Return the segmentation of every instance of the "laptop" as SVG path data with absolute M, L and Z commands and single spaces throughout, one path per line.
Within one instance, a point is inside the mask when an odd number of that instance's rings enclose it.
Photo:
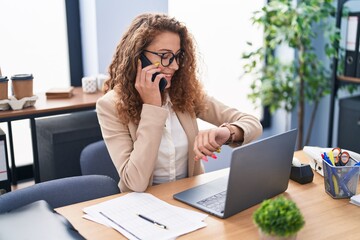
M 223 218 L 229 217 L 263 201 L 284 192 L 287 189 L 290 176 L 292 162 L 295 146 L 297 134 L 297 128 L 284 133 L 265 138 L 236 148 L 232 150 L 229 175 L 175 194 L 174 193 L 173 198 L 218 217 Z

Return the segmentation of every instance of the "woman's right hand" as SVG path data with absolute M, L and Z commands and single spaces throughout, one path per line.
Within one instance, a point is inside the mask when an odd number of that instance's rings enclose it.
M 160 71 L 160 68 L 154 64 L 148 66 L 144 68 L 142 68 L 141 60 L 140 59 L 138 60 L 137 73 L 135 83 L 135 87 L 139 94 L 144 104 L 148 104 L 157 106 L 161 106 L 162 103 L 161 98 L 161 94 L 159 88 L 159 83 L 161 78 L 164 77 L 164 74 L 158 74 L 155 79 L 153 83 L 152 79 L 152 75 L 155 73 Z

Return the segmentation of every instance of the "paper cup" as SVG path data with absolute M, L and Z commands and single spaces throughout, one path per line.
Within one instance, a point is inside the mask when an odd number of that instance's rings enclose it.
M 96 77 L 83 77 L 82 80 L 82 88 L 84 93 L 95 93 L 97 90 L 97 81 Z
M 109 77 L 109 76 L 104 74 L 101 74 L 97 75 L 97 87 L 99 91 L 102 91 L 104 84 L 104 83 Z
M 19 100 L 25 97 L 32 97 L 33 95 L 33 75 L 31 74 L 16 74 L 11 77 L 12 83 L 12 88 L 14 97 L 18 100 Z
M 8 78 L 5 76 L 0 76 L 0 100 L 8 99 Z

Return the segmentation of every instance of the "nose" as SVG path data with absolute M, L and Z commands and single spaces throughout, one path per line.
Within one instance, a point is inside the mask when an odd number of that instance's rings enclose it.
M 170 65 L 168 67 L 176 71 L 177 70 L 179 69 L 179 66 L 176 60 L 174 59 Z

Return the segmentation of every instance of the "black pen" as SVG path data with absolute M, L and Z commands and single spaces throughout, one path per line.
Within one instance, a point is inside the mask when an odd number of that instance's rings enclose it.
M 139 217 L 155 225 L 164 229 L 168 229 L 167 228 L 165 225 L 155 221 L 143 215 L 139 214 L 137 214 Z

